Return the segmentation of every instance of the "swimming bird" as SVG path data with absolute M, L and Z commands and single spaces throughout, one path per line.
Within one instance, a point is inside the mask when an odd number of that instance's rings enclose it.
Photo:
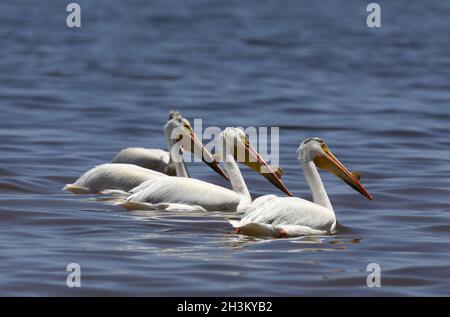
M 226 128 L 218 137 L 219 145 L 216 149 L 216 154 L 224 163 L 224 168 L 231 182 L 232 190 L 220 186 L 196 179 L 170 177 L 150 179 L 139 186 L 131 190 L 132 195 L 119 204 L 128 209 L 155 209 L 168 210 L 173 204 L 188 206 L 187 209 L 212 211 L 242 211 L 253 202 L 237 163 L 236 159 L 260 173 L 286 194 L 292 195 L 280 179 L 280 172 L 272 169 L 267 163 L 254 149 L 250 144 L 249 140 L 243 131 L 237 128 Z
M 132 164 L 122 163 L 107 163 L 95 167 L 87 171 L 72 184 L 67 185 L 62 189 L 78 194 L 90 194 L 108 192 L 126 192 L 146 181 L 151 179 L 170 176 L 160 172 Z M 164 127 L 164 131 L 167 143 L 171 152 L 169 166 L 174 166 L 177 176 L 189 178 L 182 156 L 184 151 L 188 150 L 202 158 L 202 160 L 220 175 L 227 179 L 228 178 L 212 155 L 203 145 L 195 134 L 188 120 L 185 119 L 180 116 L 171 114 L 171 116 Z M 140 159 L 135 156 L 135 162 Z M 133 159 L 128 156 L 129 162 Z
M 240 221 L 229 221 L 236 228 L 235 232 L 248 235 L 254 235 L 282 237 L 306 235 L 320 235 L 334 233 L 337 222 L 336 216 L 323 184 L 317 168 L 323 169 L 333 173 L 357 191 L 369 199 L 373 199 L 358 180 L 361 175 L 357 172 L 351 172 L 335 157 L 322 139 L 318 138 L 309 138 L 302 142 L 297 151 L 297 156 L 313 196 L 313 202 L 296 197 L 278 197 L 274 195 L 261 196 L 248 206 L 243 217 Z
M 190 177 L 184 164 L 180 165 L 177 172 L 177 167 L 174 163 L 169 152 L 161 149 L 154 149 L 139 147 L 130 147 L 121 150 L 112 160 L 111 163 L 119 163 L 132 164 L 173 176 Z M 181 113 L 177 111 L 170 111 L 168 122 L 164 128 L 166 140 L 169 140 L 174 127 L 170 125 L 171 120 L 173 120 L 180 125 L 184 125 L 191 128 L 191 126 L 188 120 L 182 117 Z

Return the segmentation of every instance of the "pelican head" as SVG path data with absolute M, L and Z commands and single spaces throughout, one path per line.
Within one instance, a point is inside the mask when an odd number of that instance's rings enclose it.
M 313 161 L 318 168 L 326 170 L 337 176 L 354 189 L 372 201 L 373 198 L 359 182 L 360 174 L 359 172 L 350 172 L 334 155 L 330 150 L 322 139 L 318 138 L 309 138 L 302 142 L 297 152 L 299 160 L 303 162 Z
M 231 154 L 236 161 L 244 164 L 256 171 L 263 176 L 278 188 L 289 196 L 293 196 L 291 192 L 285 186 L 281 179 L 282 172 L 280 168 L 274 169 L 270 166 L 268 164 L 251 145 L 247 136 L 240 128 L 226 128 L 219 137 L 219 141 L 226 143 L 219 146 L 219 154 L 223 160 L 226 160 L 226 154 Z
M 177 111 L 171 111 L 169 115 L 169 119 L 164 127 L 164 132 L 170 148 L 171 154 L 179 154 L 180 160 L 185 149 L 202 158 L 202 160 L 216 172 L 223 177 L 228 180 L 228 177 L 213 156 L 203 145 L 194 132 L 189 121 L 182 117 L 181 113 Z M 173 147 L 175 144 L 179 144 L 179 152 L 177 153 L 172 152 Z

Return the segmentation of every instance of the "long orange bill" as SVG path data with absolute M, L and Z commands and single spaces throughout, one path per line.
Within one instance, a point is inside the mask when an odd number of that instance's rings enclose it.
M 321 168 L 325 169 L 337 176 L 354 189 L 363 195 L 367 198 L 371 200 L 374 198 L 369 194 L 359 181 L 358 178 L 360 178 L 360 173 L 354 172 L 350 172 L 334 155 L 329 149 L 325 149 L 326 157 L 319 157 L 314 160 L 317 166 Z
M 259 173 L 268 180 L 275 186 L 283 192 L 290 196 L 294 196 L 287 188 L 279 176 L 281 174 L 281 170 L 274 171 L 272 167 L 258 154 L 250 144 L 246 144 L 246 148 L 248 155 L 248 159 L 246 154 L 246 162 L 242 162 Z
M 201 157 L 203 162 L 207 164 L 210 167 L 216 172 L 227 180 L 229 180 L 228 176 L 226 174 L 222 169 L 219 164 L 213 156 L 204 146 L 197 137 L 193 131 L 190 132 L 191 143 L 192 147 L 191 148 L 193 153 Z

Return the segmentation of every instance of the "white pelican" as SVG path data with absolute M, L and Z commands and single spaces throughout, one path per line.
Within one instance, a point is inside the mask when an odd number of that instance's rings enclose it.
M 297 150 L 298 159 L 302 167 L 305 177 L 313 195 L 313 202 L 295 197 L 278 197 L 274 195 L 268 195 L 257 198 L 248 208 L 240 221 L 229 221 L 236 228 L 235 232 L 250 235 L 266 235 L 278 237 L 306 235 L 318 235 L 334 233 L 337 221 L 334 211 L 324 187 L 317 168 L 325 169 L 334 174 L 370 200 L 374 199 L 358 181 L 360 174 L 356 172 L 349 172 L 330 151 L 324 141 L 318 138 L 311 138 L 304 141 Z
M 128 197 L 126 201 L 119 204 L 128 209 L 160 209 L 164 210 L 175 209 L 185 206 L 189 209 L 215 211 L 238 211 L 245 210 L 252 201 L 250 194 L 235 159 L 239 158 L 238 153 L 245 154 L 245 158 L 241 158 L 243 163 L 260 173 L 286 194 L 291 195 L 279 177 L 280 171 L 274 172 L 249 143 L 248 139 L 242 130 L 235 128 L 227 128 L 219 135 L 218 139 L 222 146 L 216 147 L 216 152 L 224 162 L 224 168 L 230 179 L 232 190 L 196 179 L 170 177 L 150 179 L 131 191 L 132 195 Z M 173 209 L 173 204 L 177 204 Z
M 161 149 L 153 149 L 138 147 L 130 147 L 121 150 L 113 159 L 110 163 L 119 163 L 132 164 L 173 176 L 189 177 L 188 173 L 184 164 L 179 166 L 179 170 L 177 172 L 176 166 L 172 160 L 169 152 Z M 188 120 L 183 118 L 180 112 L 176 111 L 170 111 L 169 116 L 169 122 L 173 119 L 177 121 L 180 124 L 190 127 L 190 124 Z M 173 127 L 171 127 L 166 124 L 164 130 L 167 141 L 170 139 L 170 135 L 173 131 Z
M 101 193 L 106 191 L 111 192 L 117 191 L 122 192 L 127 192 L 147 180 L 169 176 L 160 172 L 132 164 L 118 163 L 107 163 L 95 167 L 86 172 L 72 184 L 67 185 L 62 189 L 78 194 L 90 194 Z M 173 116 L 165 125 L 164 130 L 166 138 L 170 150 L 175 155 L 178 149 L 178 154 L 182 154 L 185 148 L 197 155 L 201 156 L 202 160 L 224 178 L 229 179 L 220 167 L 218 163 L 198 139 L 188 121 L 180 116 Z M 171 155 L 171 161 L 169 166 L 173 165 L 176 171 L 176 175 L 181 177 L 189 177 L 181 156 L 178 155 L 178 159 L 173 160 Z M 179 146 L 176 149 L 175 145 Z

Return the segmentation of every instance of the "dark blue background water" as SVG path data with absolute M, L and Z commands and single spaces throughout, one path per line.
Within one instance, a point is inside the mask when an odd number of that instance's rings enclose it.
M 382 1 L 382 28 L 370 29 L 365 25 L 367 1 L 78 1 L 82 9 L 82 29 L 70 29 L 65 26 L 67 1 L 0 1 L 0 295 L 450 295 L 450 177 L 450 42 L 449 1 Z M 165 147 L 161 129 L 169 109 L 179 109 L 187 118 L 204 118 L 204 125 L 227 126 L 280 126 L 281 160 L 287 186 L 298 196 L 311 198 L 294 152 L 304 137 L 320 136 L 349 168 L 363 170 L 363 182 L 376 199 L 372 203 L 329 174 L 321 173 L 342 227 L 336 236 L 272 240 L 247 238 L 227 233 L 231 228 L 221 213 L 132 213 L 85 196 L 76 196 L 59 190 L 94 165 L 109 161 L 116 152 L 126 146 Z M 255 173 L 243 168 L 248 185 L 254 195 L 281 193 Z M 70 261 L 82 265 L 82 289 L 67 289 L 65 268 Z M 382 288 L 373 289 L 366 287 L 367 265 L 373 261 L 381 265 Z M 189 165 L 192 176 L 227 186 L 203 164 Z

